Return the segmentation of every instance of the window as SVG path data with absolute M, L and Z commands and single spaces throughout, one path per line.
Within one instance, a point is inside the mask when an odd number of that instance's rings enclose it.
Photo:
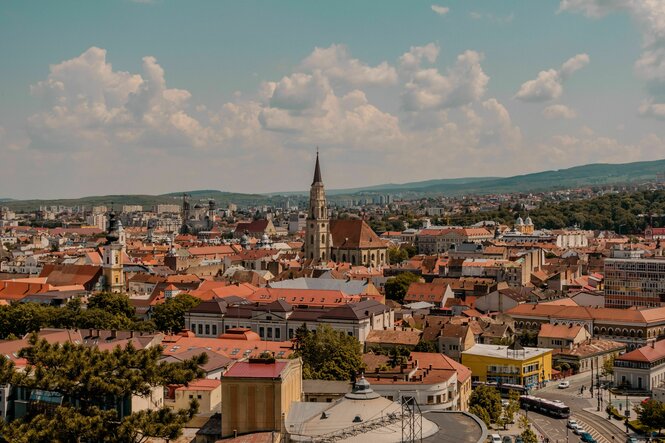
M 193 399 L 193 395 L 191 393 L 189 396 L 190 399 Z
M 193 324 L 190 325 L 190 329 L 195 333 L 196 333 L 196 324 L 191 323 Z
M 268 329 L 267 327 L 267 336 L 268 338 L 272 338 L 272 335 L 273 329 L 269 327 Z
M 217 334 L 217 325 L 212 325 L 212 334 L 216 336 Z
M 280 339 L 281 337 L 281 329 L 279 328 L 275 328 L 275 337 L 276 339 Z
M 197 395 L 197 399 L 201 399 L 203 397 L 201 395 Z
M 294 337 L 294 332 L 293 328 L 289 328 L 288 333 L 288 338 L 290 339 Z
M 206 335 L 210 335 L 210 325 L 206 324 L 205 327 L 205 333 Z
M 259 335 L 262 339 L 263 338 L 265 334 L 264 327 L 259 327 Z
M 434 398 L 434 396 L 428 396 L 427 399 L 427 404 L 433 404 L 435 403 Z
M 201 335 L 203 334 L 203 326 L 202 324 L 198 324 L 198 334 Z

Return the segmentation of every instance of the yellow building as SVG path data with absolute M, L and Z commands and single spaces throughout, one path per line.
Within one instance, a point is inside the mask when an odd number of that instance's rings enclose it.
M 210 379 L 199 379 L 191 382 L 186 386 L 181 386 L 175 390 L 175 409 L 188 409 L 191 401 L 195 399 L 199 404 L 199 413 L 206 414 L 213 412 L 219 412 L 219 408 L 221 401 L 221 384 L 220 380 Z
M 284 432 L 284 419 L 287 415 L 293 402 L 300 402 L 302 398 L 302 361 L 298 359 L 281 360 L 269 359 L 251 359 L 234 363 L 221 379 L 222 385 L 222 437 L 258 432 Z
M 518 342 L 510 346 L 505 346 L 477 344 L 462 353 L 461 363 L 472 371 L 472 381 L 497 382 L 521 385 L 528 389 L 535 387 L 540 383 L 551 380 L 552 368 L 552 349 L 523 347 Z

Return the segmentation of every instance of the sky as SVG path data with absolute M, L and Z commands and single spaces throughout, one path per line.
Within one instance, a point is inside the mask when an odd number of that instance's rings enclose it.
M 320 152 L 323 178 L 328 189 L 471 176 L 508 176 L 591 163 L 617 163 L 665 158 L 665 0 L 613 0 L 283 1 L 157 0 L 57 1 L 5 0 L 0 3 L 0 198 L 58 198 L 114 194 L 153 194 L 200 189 L 250 193 L 306 190 L 310 183 L 317 146 Z

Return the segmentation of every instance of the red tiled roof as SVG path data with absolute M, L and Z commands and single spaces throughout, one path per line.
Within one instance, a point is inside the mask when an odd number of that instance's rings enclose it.
M 651 345 L 647 345 L 616 357 L 616 360 L 624 361 L 653 362 L 661 359 L 665 357 L 665 340 L 660 340 Z
M 330 233 L 332 237 L 332 244 L 333 248 L 348 248 L 352 249 L 365 248 L 386 248 L 388 243 L 384 240 L 378 237 L 365 221 L 352 219 L 345 220 L 330 220 Z
M 288 363 L 284 361 L 276 361 L 273 363 L 265 363 L 261 362 L 257 363 L 242 361 L 244 362 L 237 362 L 231 366 L 231 368 L 222 376 L 225 378 L 239 377 L 240 378 L 278 378 Z

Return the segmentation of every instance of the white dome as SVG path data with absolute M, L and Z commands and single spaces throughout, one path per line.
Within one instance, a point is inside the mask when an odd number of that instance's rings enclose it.
M 516 221 L 516 225 L 524 225 L 524 222 L 522 218 L 520 217 L 518 217 Z
M 525 221 L 525 224 L 528 225 L 533 225 L 532 219 L 529 217 L 527 217 Z

